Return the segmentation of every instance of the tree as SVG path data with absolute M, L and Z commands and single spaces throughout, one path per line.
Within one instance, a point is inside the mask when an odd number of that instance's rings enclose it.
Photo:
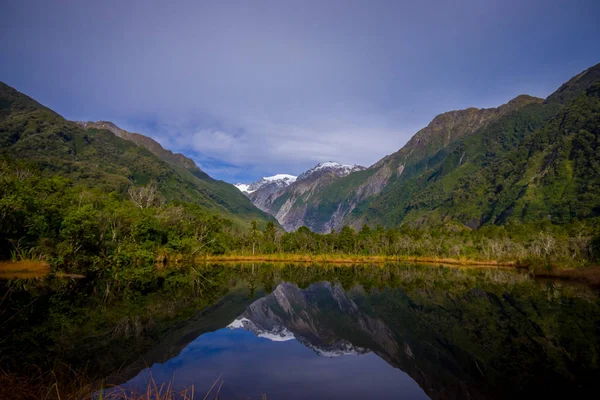
M 338 248 L 346 253 L 350 253 L 354 252 L 355 248 L 356 235 L 354 230 L 349 226 L 344 226 L 341 230 L 338 237 Z
M 129 187 L 128 192 L 131 201 L 139 208 L 145 208 L 156 205 L 161 205 L 158 190 L 157 184 L 153 182 L 147 185 L 139 187 L 133 186 Z
M 252 251 L 253 256 L 255 253 L 255 246 L 259 236 L 259 233 L 258 224 L 256 220 L 252 220 L 251 223 L 251 231 Z
M 264 243 L 264 252 L 275 252 L 276 230 L 275 224 L 271 220 L 266 224 L 263 235 Z

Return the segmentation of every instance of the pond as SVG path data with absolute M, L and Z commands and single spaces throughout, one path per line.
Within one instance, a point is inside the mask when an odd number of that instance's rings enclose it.
M 468 268 L 400 264 L 343 266 L 249 264 L 245 265 L 208 265 L 125 282 L 78 279 L 8 280 L 0 282 L 0 353 L 8 360 L 42 366 L 60 361 L 79 369 L 83 367 L 105 386 L 117 385 L 120 391 L 144 391 L 148 381 L 171 384 L 181 389 L 193 386 L 195 393 L 219 392 L 219 399 L 366 399 L 425 399 L 495 399 L 519 397 L 578 397 L 593 389 L 600 374 L 598 360 L 600 341 L 600 303 L 597 290 L 583 285 L 558 281 L 538 280 L 524 273 L 506 269 Z

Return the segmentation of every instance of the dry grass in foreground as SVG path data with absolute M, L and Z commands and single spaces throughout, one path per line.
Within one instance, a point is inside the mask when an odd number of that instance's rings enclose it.
M 198 398 L 203 400 L 218 399 L 224 381 L 221 376 L 215 381 L 207 392 L 195 397 L 194 386 L 179 390 L 173 388 L 173 381 L 159 384 L 151 375 L 142 390 L 127 390 L 118 386 L 110 387 L 104 387 L 91 379 L 83 372 L 77 372 L 63 365 L 59 365 L 54 371 L 44 372 L 39 368 L 35 367 L 28 368 L 25 374 L 17 374 L 8 369 L 0 369 L 0 399 L 23 400 L 36 400 L 40 399 L 55 400 L 191 400 Z

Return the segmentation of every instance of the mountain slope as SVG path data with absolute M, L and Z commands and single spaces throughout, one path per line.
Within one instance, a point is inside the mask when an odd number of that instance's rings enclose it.
M 151 138 L 141 134 L 129 132 L 120 128 L 111 122 L 103 121 L 92 122 L 74 121 L 79 125 L 87 129 L 91 128 L 100 130 L 105 129 L 110 131 L 118 137 L 125 140 L 129 140 L 139 146 L 145 148 L 157 156 L 162 160 L 173 166 L 183 168 L 187 170 L 201 178 L 205 178 L 209 176 L 201 171 L 194 161 L 179 153 L 173 153 L 172 151 L 165 149 L 157 142 Z
M 474 228 L 486 224 L 503 224 L 511 221 L 531 223 L 547 220 L 554 223 L 568 223 L 577 218 L 594 218 L 600 215 L 599 171 L 600 153 L 598 146 L 600 121 L 599 116 L 598 87 L 600 80 L 600 64 L 583 72 L 563 86 L 543 103 L 529 106 L 507 116 L 459 142 L 437 164 L 410 180 L 391 184 L 375 199 L 347 218 L 346 223 L 359 224 L 364 222 L 393 224 L 404 223 L 429 223 L 438 224 L 451 218 Z
M 232 185 L 213 179 L 198 169 L 196 173 L 163 160 L 153 153 L 129 140 L 122 140 L 109 130 L 92 128 L 87 130 L 75 123 L 66 120 L 61 116 L 5 84 L 0 82 L 0 155 L 31 163 L 44 173 L 63 175 L 81 184 L 108 192 L 114 191 L 124 196 L 131 185 L 144 185 L 155 181 L 160 193 L 166 200 L 176 200 L 195 203 L 241 224 L 247 224 L 252 218 L 264 222 L 273 218 L 254 207 L 249 200 Z
M 293 175 L 285 174 L 277 174 L 275 175 L 261 178 L 261 179 L 250 184 L 239 183 L 235 185 L 239 190 L 247 194 L 254 192 L 266 186 L 269 186 L 269 191 L 272 191 L 286 187 L 296 181 L 297 177 Z
M 349 225 L 360 228 L 363 224 L 393 226 L 405 223 L 416 224 L 438 224 L 455 220 L 474 228 L 487 224 L 503 224 L 510 221 L 567 223 L 577 218 L 593 218 L 598 217 L 596 167 L 598 161 L 597 126 L 595 86 L 600 79 L 600 64 L 573 77 L 545 100 L 522 94 L 498 108 L 481 109 L 473 108 L 440 114 L 426 127 L 416 133 L 402 149 L 384 158 L 369 168 L 340 178 L 317 183 L 301 180 L 271 197 L 271 205 L 261 207 L 275 216 L 286 229 L 292 230 L 304 224 L 315 232 L 326 232 Z
M 397 184 L 423 172 L 444 159 L 458 140 L 488 126 L 498 120 L 519 110 L 541 104 L 543 99 L 522 95 L 497 108 L 482 109 L 472 108 L 444 113 L 435 117 L 429 125 L 418 132 L 402 149 L 384 158 L 369 168 L 322 182 L 311 182 L 307 180 L 302 186 L 299 180 L 273 202 L 273 207 L 263 209 L 273 214 L 286 229 L 291 230 L 304 225 L 317 232 L 328 232 L 332 229 L 338 229 L 347 224 L 359 225 L 363 223 L 360 217 L 350 215 L 357 212 L 361 215 L 366 202 L 370 201 L 390 185 Z M 395 203 L 393 200 L 386 205 L 393 207 Z M 387 220 L 382 220 L 383 224 L 390 225 Z
M 289 184 L 277 186 L 273 185 L 265 185 L 247 194 L 253 203 L 262 210 L 274 215 L 283 227 L 288 231 L 292 231 L 303 225 L 309 226 L 312 230 L 316 228 L 311 224 L 312 219 L 311 215 L 307 214 L 308 208 L 306 207 L 312 196 L 316 196 L 334 182 L 344 177 L 358 173 L 365 170 L 364 166 L 356 165 L 348 165 L 332 162 L 323 162 L 299 175 L 295 181 Z

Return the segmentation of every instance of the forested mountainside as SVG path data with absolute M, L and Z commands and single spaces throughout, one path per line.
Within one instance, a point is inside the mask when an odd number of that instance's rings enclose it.
M 145 148 L 170 165 L 183 168 L 203 179 L 208 178 L 208 175 L 201 170 L 191 159 L 180 153 L 175 153 L 162 147 L 158 142 L 151 138 L 139 133 L 129 132 L 108 121 L 74 121 L 79 125 L 87 129 L 105 129 L 110 131 L 120 138 L 133 142 L 139 146 Z
M 39 171 L 46 176 L 60 176 L 68 178 L 74 183 L 126 198 L 131 187 L 139 189 L 145 186 L 155 186 L 157 190 L 155 196 L 157 201 L 179 201 L 197 204 L 211 212 L 230 219 L 240 224 L 249 225 L 250 220 L 269 221 L 271 217 L 254 207 L 249 200 L 232 185 L 213 179 L 199 169 L 192 160 L 164 149 L 156 141 L 139 134 L 134 134 L 121 130 L 113 124 L 104 123 L 88 125 L 89 130 L 74 122 L 68 121 L 58 114 L 5 84 L 0 82 L 0 156 L 9 160 L 23 162 Z
M 352 224 L 371 223 L 398 224 L 402 222 L 413 224 L 432 224 L 453 220 L 474 228 L 487 224 L 504 224 L 512 222 L 537 223 L 545 220 L 557 224 L 565 224 L 579 220 L 600 217 L 600 65 L 596 65 L 568 82 L 541 104 L 533 104 L 511 113 L 457 142 L 427 159 L 428 166 L 421 173 L 392 180 L 376 198 L 362 203 L 345 221 Z
M 545 100 L 526 95 L 520 95 L 498 108 L 482 109 L 472 108 L 444 113 L 435 117 L 429 125 L 415 134 L 404 147 L 366 169 L 343 176 L 332 176 L 317 182 L 297 182 L 271 196 L 269 207 L 260 207 L 276 216 L 285 229 L 292 230 L 304 225 L 316 232 L 327 232 L 349 225 L 359 228 L 365 224 L 393 227 L 401 224 L 434 225 L 454 221 L 474 228 L 487 224 L 504 224 L 510 222 L 537 222 L 547 220 L 553 223 L 568 223 L 580 218 L 595 218 L 599 216 L 600 197 L 597 192 L 599 180 L 597 167 L 600 159 L 598 145 L 598 87 L 600 80 L 600 63 L 575 76 Z

